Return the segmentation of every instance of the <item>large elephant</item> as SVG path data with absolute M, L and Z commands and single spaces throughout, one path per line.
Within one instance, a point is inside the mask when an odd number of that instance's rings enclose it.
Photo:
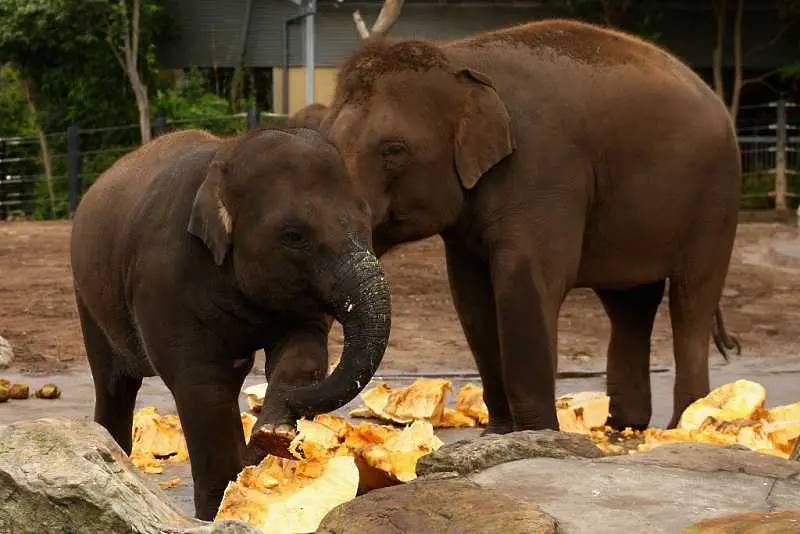
M 576 21 L 547 19 L 441 44 L 421 40 L 372 38 L 342 63 L 333 100 L 321 129 L 342 151 L 352 179 L 372 208 L 373 242 L 378 256 L 395 245 L 439 234 L 444 239 L 448 272 L 456 309 L 481 376 L 490 417 L 487 433 L 558 427 L 554 405 L 558 313 L 571 288 L 593 288 L 612 324 L 607 363 L 607 391 L 611 398 L 611 426 L 645 428 L 651 419 L 650 342 L 655 314 L 668 283 L 676 371 L 672 427 L 688 404 L 709 392 L 708 350 L 712 316 L 722 325 L 718 305 L 728 269 L 737 224 L 741 171 L 735 131 L 723 103 L 693 71 L 670 54 L 635 37 Z
M 354 398 L 368 383 L 382 359 L 390 330 L 390 297 L 382 269 L 371 249 L 368 205 L 356 195 L 339 152 L 315 130 L 263 128 L 224 140 L 202 131 L 188 130 L 162 136 L 119 160 L 89 188 L 75 215 L 70 249 L 77 306 L 96 391 L 95 420 L 106 428 L 128 454 L 131 450 L 131 429 L 135 400 L 144 376 L 160 375 L 172 393 L 186 437 L 194 480 L 196 515 L 203 519 L 213 518 L 227 483 L 247 464 L 260 460 L 282 422 L 293 425 L 297 417 L 332 411 Z M 254 351 L 264 348 L 267 352 L 269 387 L 266 400 L 247 449 L 237 401 L 243 381 L 253 365 Z M 326 313 L 342 323 L 346 342 L 339 366 L 326 379 Z

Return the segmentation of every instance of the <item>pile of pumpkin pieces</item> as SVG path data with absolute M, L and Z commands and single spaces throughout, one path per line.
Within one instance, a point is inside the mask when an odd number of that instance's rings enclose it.
M 466 428 L 486 425 L 489 416 L 479 387 L 471 384 L 463 386 L 456 397 L 455 408 L 447 407 L 447 394 L 453 392 L 451 381 L 421 378 L 406 388 L 393 388 L 387 384 L 379 384 L 361 394 L 363 405 L 349 413 L 350 417 L 376 419 L 386 424 L 363 422 L 355 425 L 336 415 L 326 414 L 297 421 L 297 433 L 289 448 L 294 460 L 268 455 L 258 466 L 248 466 L 228 485 L 215 520 L 239 519 L 264 532 L 302 533 L 315 531 L 323 517 L 333 508 L 369 490 L 414 480 L 417 459 L 438 449 L 443 443 L 435 434 L 436 428 Z M 583 392 L 561 396 L 555 401 L 561 431 L 584 433 L 602 450 L 611 454 L 634 453 L 677 441 L 692 441 L 726 445 L 739 444 L 762 453 L 788 458 L 795 441 L 800 437 L 800 402 L 765 410 L 766 392 L 761 384 L 740 380 L 718 388 L 686 409 L 677 428 L 668 430 L 652 428 L 640 432 L 627 429 L 618 433 L 605 426 L 609 413 L 609 399 L 603 392 Z M 164 462 L 186 462 L 188 454 L 178 418 L 174 415 L 161 415 L 151 406 L 138 411 L 134 419 L 134 440 L 131 461 L 147 473 L 162 473 Z M 244 390 L 252 412 L 259 413 L 266 385 L 260 384 Z M 244 433 L 248 439 L 257 418 L 246 412 L 241 414 Z

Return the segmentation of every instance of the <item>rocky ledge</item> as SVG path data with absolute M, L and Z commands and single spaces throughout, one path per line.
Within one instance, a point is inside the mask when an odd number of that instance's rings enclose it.
M 258 534 L 256 530 L 241 522 L 207 523 L 188 518 L 175 508 L 164 493 L 138 471 L 103 427 L 94 423 L 65 419 L 41 419 L 34 421 L 26 421 L 0 427 L 0 532 L 12 532 L 16 534 L 66 533 L 105 534 L 109 533 L 168 534 Z
M 616 533 L 624 531 L 673 534 L 800 533 L 800 464 L 738 448 L 691 443 L 666 445 L 647 453 L 606 457 L 584 436 L 547 431 L 484 437 L 446 445 L 418 462 L 419 478 L 408 484 L 372 491 L 330 511 L 317 531 L 326 534 L 475 532 L 480 533 Z M 184 516 L 158 487 L 142 476 L 103 428 L 93 423 L 66 419 L 45 419 L 0 426 L 0 532 L 32 533 L 36 532 L 250 534 L 258 531 L 240 522 L 206 523 Z

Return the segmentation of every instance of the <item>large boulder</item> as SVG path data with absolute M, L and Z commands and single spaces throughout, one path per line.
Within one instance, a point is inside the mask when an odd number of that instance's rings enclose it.
M 454 442 L 443 446 L 436 451 L 421 458 L 417 464 L 416 470 L 418 477 L 434 473 L 451 472 L 466 474 L 486 469 L 501 464 L 522 459 L 541 457 L 560 459 L 599 458 L 604 456 L 603 452 L 586 436 L 574 433 L 558 432 L 550 430 L 523 431 L 500 435 L 486 435 L 473 440 Z
M 460 532 L 471 532 L 485 534 L 554 534 L 559 532 L 556 520 L 535 506 L 501 493 L 484 489 L 462 477 L 454 478 L 437 477 L 429 479 L 419 479 L 407 484 L 373 491 L 339 506 L 328 513 L 319 526 L 316 534 L 380 534 Z
M 0 369 L 4 369 L 9 367 L 14 358 L 14 353 L 11 345 L 9 341 L 0 335 Z
M 623 465 L 638 464 L 685 469 L 697 472 L 724 472 L 741 473 L 774 479 L 786 479 L 800 475 L 800 462 L 793 462 L 774 456 L 756 453 L 746 448 L 739 446 L 724 447 L 706 443 L 684 442 L 658 447 L 645 454 L 633 454 L 622 456 L 611 456 L 603 459 L 602 462 Z
M 0 512 L 0 532 L 13 532 L 17 534 L 62 533 L 133 533 L 254 534 L 258 531 L 241 522 L 206 523 L 185 516 L 172 505 L 162 491 L 143 477 L 103 427 L 94 423 L 67 419 L 42 419 L 34 421 L 24 421 L 0 427 Z
M 469 479 L 488 489 L 501 492 L 536 505 L 557 519 L 564 532 L 577 533 L 610 534 L 628 531 L 671 534 L 679 532 L 702 520 L 742 512 L 760 513 L 800 509 L 800 486 L 795 463 L 745 450 L 703 444 L 678 443 L 663 446 L 651 452 L 596 459 L 559 459 L 539 457 L 500 464 L 470 475 Z

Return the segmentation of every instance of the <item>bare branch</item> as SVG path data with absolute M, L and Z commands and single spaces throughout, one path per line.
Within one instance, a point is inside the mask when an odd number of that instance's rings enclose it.
M 369 30 L 363 18 L 358 10 L 355 10 L 352 15 L 357 30 L 361 38 L 364 39 L 369 38 L 370 34 Z
M 716 29 L 716 40 L 712 55 L 712 62 L 714 89 L 716 94 L 725 102 L 725 93 L 724 82 L 722 74 L 723 66 L 724 48 L 726 25 L 726 18 L 727 0 L 715 0 L 712 2 L 715 15 Z
M 751 47 L 748 51 L 744 53 L 743 57 L 746 58 L 756 53 L 766 49 L 770 48 L 778 42 L 786 33 L 790 29 L 794 26 L 796 21 L 790 21 L 782 26 L 778 32 L 774 35 L 772 39 L 765 43 Z
M 384 36 L 390 31 L 400 14 L 404 1 L 405 0 L 385 0 L 375 23 L 372 28 L 371 33 L 375 35 Z
M 50 155 L 50 150 L 48 145 L 47 138 L 43 130 L 39 119 L 38 112 L 35 102 L 35 97 L 31 86 L 26 78 L 21 78 L 21 85 L 27 101 L 29 112 L 33 121 L 39 142 L 41 155 L 45 173 L 45 178 L 50 201 L 51 214 L 55 217 L 56 203 L 53 181 L 54 181 L 52 165 Z
M 132 64 L 132 68 L 138 71 L 139 42 L 140 36 L 140 22 L 141 0 L 132 0 L 133 4 L 132 26 L 131 30 L 132 38 L 131 52 Z
M 107 32 L 107 37 L 106 39 L 110 47 L 112 52 L 117 60 L 123 71 L 127 72 L 125 61 L 121 55 L 120 55 L 116 45 L 113 41 L 111 34 L 111 28 Z
M 780 71 L 780 69 L 773 69 L 759 76 L 745 79 L 741 80 L 741 86 L 744 87 L 749 85 L 760 84 L 765 84 L 769 87 L 769 84 L 766 84 L 766 80 Z
M 738 0 L 737 3 L 733 37 L 734 55 L 734 83 L 729 110 L 731 116 L 735 123 L 739 111 L 739 107 L 742 89 L 743 64 L 742 53 L 742 33 L 744 4 L 744 0 Z

